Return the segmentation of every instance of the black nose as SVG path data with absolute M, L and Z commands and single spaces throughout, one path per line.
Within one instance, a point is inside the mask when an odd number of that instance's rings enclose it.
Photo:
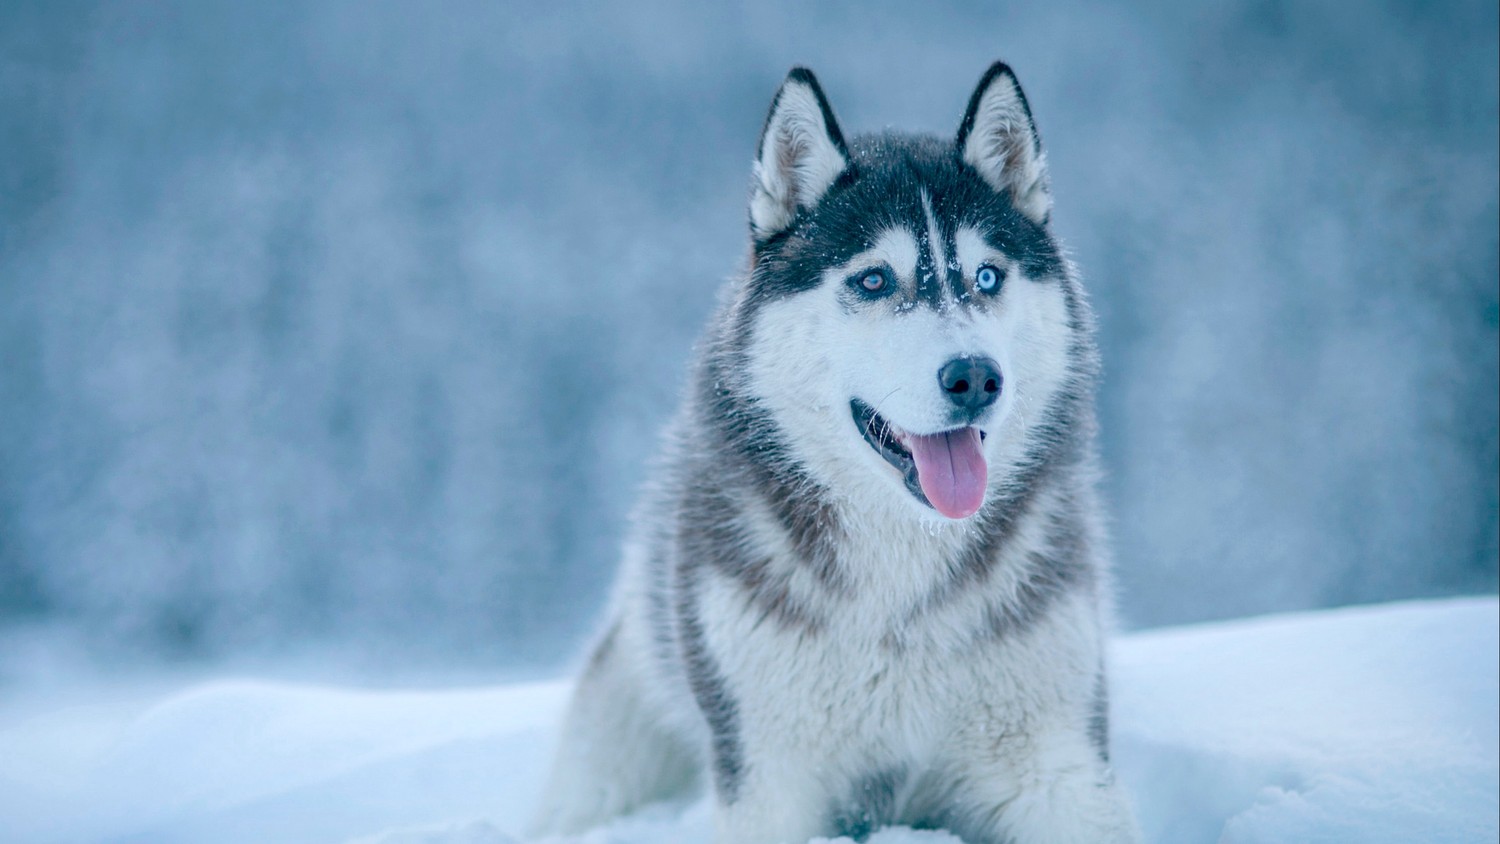
M 1003 379 L 997 364 L 989 357 L 965 356 L 950 360 L 939 370 L 938 379 L 941 387 L 951 401 L 960 408 L 969 411 L 977 411 L 993 404 L 1000 395 Z

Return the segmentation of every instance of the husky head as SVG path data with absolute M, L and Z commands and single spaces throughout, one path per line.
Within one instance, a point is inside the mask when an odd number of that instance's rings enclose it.
M 1084 394 L 1093 359 L 1087 305 L 1049 227 L 1051 199 L 1045 160 L 1026 99 L 1010 68 L 996 62 L 981 79 L 953 138 L 883 134 L 845 139 L 812 72 L 794 68 L 775 97 L 758 146 L 749 211 L 753 245 L 751 270 L 735 302 L 745 347 L 743 382 L 755 405 L 774 420 L 782 447 L 819 484 L 842 495 L 898 496 L 925 513 L 963 520 L 981 510 L 1014 473 L 1041 459 L 1075 420 L 1066 417 Z

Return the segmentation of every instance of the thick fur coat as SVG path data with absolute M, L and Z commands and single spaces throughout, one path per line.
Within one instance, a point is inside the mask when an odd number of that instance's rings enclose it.
M 1137 841 L 1132 813 L 1109 768 L 1104 644 L 1108 580 L 1096 486 L 1093 397 L 1098 369 L 1091 313 L 1076 274 L 1053 236 L 1046 162 L 1024 94 L 1008 67 L 997 62 L 982 78 L 953 139 L 885 134 L 845 140 L 818 82 L 806 69 L 793 69 L 774 100 L 753 165 L 750 267 L 731 284 L 703 342 L 689 388 L 633 522 L 607 624 L 577 688 L 538 817 L 537 832 L 573 832 L 704 783 L 713 790 L 717 844 L 799 844 L 815 836 L 862 835 L 889 823 L 949 829 L 971 844 Z

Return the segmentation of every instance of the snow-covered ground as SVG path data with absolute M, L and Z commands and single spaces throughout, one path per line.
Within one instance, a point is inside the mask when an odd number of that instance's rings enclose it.
M 1158 631 L 1122 637 L 1114 644 L 1114 752 L 1118 775 L 1131 787 L 1148 840 L 1158 842 L 1494 842 L 1500 832 L 1500 606 L 1493 597 L 1357 608 Z M 121 698 L 98 691 L 88 701 L 20 716 L 14 704 L 0 723 L 0 840 L 20 842 L 284 842 L 387 844 L 512 844 L 539 786 L 568 685 L 562 682 L 437 691 L 376 691 L 229 680 Z M 575 840 L 573 844 L 675 844 L 709 840 L 708 805 L 700 801 L 654 807 Z M 946 833 L 887 829 L 870 838 L 872 844 L 954 844 Z

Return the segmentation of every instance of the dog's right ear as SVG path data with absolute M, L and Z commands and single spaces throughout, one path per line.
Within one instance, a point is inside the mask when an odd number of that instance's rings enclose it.
M 757 242 L 763 242 L 787 228 L 799 210 L 813 208 L 849 165 L 847 149 L 831 109 L 814 75 L 804 67 L 795 67 L 790 72 L 774 99 L 762 133 L 753 170 L 753 185 L 749 211 L 752 233 Z

